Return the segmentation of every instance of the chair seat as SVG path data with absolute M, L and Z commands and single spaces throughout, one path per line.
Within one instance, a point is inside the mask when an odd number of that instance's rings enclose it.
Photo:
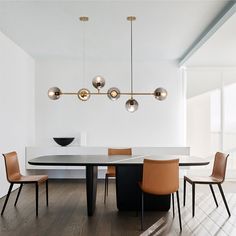
M 111 171 L 107 171 L 106 173 L 106 177 L 116 177 L 116 173 L 115 173 Z
M 26 182 L 30 183 L 35 182 L 41 183 L 44 182 L 48 179 L 48 176 L 46 175 L 31 175 L 27 176 L 20 175 L 13 177 L 12 177 L 10 181 L 17 183 L 17 182 L 22 183 L 20 182 L 28 183 Z
M 184 179 L 189 182 L 192 183 L 207 184 L 217 184 L 222 182 L 223 180 L 221 178 L 217 178 L 210 176 L 184 176 Z
M 179 189 L 175 190 L 177 189 L 173 189 L 172 191 L 166 191 L 168 192 L 160 190 L 159 189 L 155 190 L 154 189 L 146 188 L 143 186 L 143 182 L 139 181 L 141 182 L 138 182 L 138 184 L 142 192 L 151 194 L 156 195 L 167 195 L 175 192 Z
M 143 182 L 141 181 L 139 181 L 138 184 L 142 192 L 146 192 L 144 188 L 143 187 Z

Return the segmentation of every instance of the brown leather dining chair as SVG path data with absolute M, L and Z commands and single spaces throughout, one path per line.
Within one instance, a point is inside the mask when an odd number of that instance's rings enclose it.
M 174 217 L 174 193 L 176 193 L 178 210 L 179 220 L 180 231 L 182 231 L 182 226 L 180 208 L 178 188 L 179 190 L 179 159 L 167 160 L 154 160 L 144 159 L 143 168 L 143 173 L 142 182 L 139 183 L 142 192 L 141 203 L 141 230 L 143 230 L 143 226 L 144 204 L 144 193 L 156 195 L 167 195 L 171 194 L 172 198 L 173 215 Z
M 109 184 L 108 182 L 110 177 L 116 178 L 114 177 L 116 177 L 115 166 L 108 166 L 107 169 L 105 176 L 105 182 L 104 199 L 104 203 L 106 203 L 106 198 L 108 195 L 108 184 Z M 121 149 L 112 148 L 108 148 L 108 154 L 109 156 L 116 155 L 132 155 L 132 150 L 131 148 Z
M 6 171 L 6 175 L 7 179 L 10 184 L 10 185 L 3 207 L 1 213 L 2 216 L 4 212 L 12 189 L 14 184 L 20 184 L 20 185 L 17 196 L 14 205 L 15 207 L 16 205 L 19 197 L 23 186 L 25 184 L 33 184 L 35 185 L 36 195 L 36 216 L 38 216 L 38 188 L 39 184 L 46 182 L 46 203 L 48 207 L 48 176 L 46 175 L 33 175 L 25 176 L 20 173 L 19 163 L 18 162 L 17 153 L 14 151 L 9 153 L 3 154 L 5 162 Z
M 194 176 L 184 176 L 184 197 L 183 204 L 185 207 L 186 197 L 186 182 L 190 183 L 192 186 L 192 215 L 194 218 L 195 212 L 195 185 L 198 184 L 208 184 L 210 188 L 212 194 L 216 205 L 218 208 L 218 203 L 212 185 L 218 185 L 218 187 L 222 197 L 229 216 L 230 217 L 231 216 L 223 190 L 221 184 L 224 182 L 225 178 L 226 171 L 227 161 L 229 154 L 225 154 L 220 152 L 216 152 L 214 162 L 212 174 L 209 176 L 204 177 Z

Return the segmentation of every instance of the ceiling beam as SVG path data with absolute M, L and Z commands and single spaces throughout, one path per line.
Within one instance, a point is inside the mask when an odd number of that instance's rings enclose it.
M 236 12 L 236 0 L 232 0 L 234 1 L 230 1 L 226 6 L 220 13 L 209 25 L 203 32 L 192 44 L 182 56 L 179 60 L 179 66 L 183 66 L 188 59 L 208 40 L 230 17 Z

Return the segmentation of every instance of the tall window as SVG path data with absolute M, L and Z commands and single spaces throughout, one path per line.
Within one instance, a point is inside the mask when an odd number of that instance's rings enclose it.
M 228 161 L 228 176 L 232 178 L 236 178 L 236 69 L 228 71 L 223 70 L 223 71 L 218 68 L 214 70 L 210 69 L 199 69 L 194 68 L 193 70 L 189 69 L 187 71 L 187 92 L 188 96 L 187 101 L 187 144 L 190 148 L 191 155 L 201 156 L 205 158 L 209 157 L 213 157 L 216 151 L 222 151 L 230 154 Z

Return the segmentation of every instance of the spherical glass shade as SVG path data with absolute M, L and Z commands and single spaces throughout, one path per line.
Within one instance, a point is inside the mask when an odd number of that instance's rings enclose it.
M 99 90 L 105 86 L 105 79 L 101 76 L 96 76 L 92 81 L 92 83 L 95 88 Z
M 48 97 L 53 100 L 55 100 L 59 99 L 61 94 L 61 90 L 57 87 L 53 87 L 49 89 L 48 92 Z
M 120 90 L 117 88 L 113 87 L 111 88 L 107 91 L 107 95 L 109 99 L 114 100 L 112 101 L 117 100 L 120 96 Z
M 83 101 L 87 101 L 90 97 L 90 91 L 88 89 L 84 88 L 83 88 L 79 90 L 77 96 L 78 94 L 78 98 Z
M 163 88 L 157 88 L 154 92 L 154 94 L 155 98 L 161 101 L 162 100 L 166 99 L 167 95 L 167 91 Z
M 138 102 L 134 99 L 132 98 L 127 101 L 125 106 L 126 106 L 127 111 L 131 112 L 135 112 L 138 108 Z

